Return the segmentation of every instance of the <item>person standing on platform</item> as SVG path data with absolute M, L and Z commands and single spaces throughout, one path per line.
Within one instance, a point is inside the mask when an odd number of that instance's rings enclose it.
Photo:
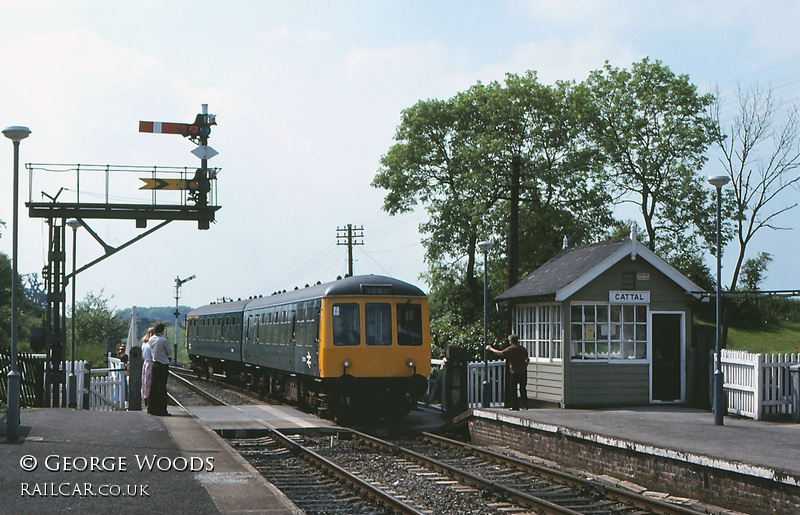
M 154 327 L 154 335 L 149 341 L 150 350 L 153 362 L 151 386 L 148 405 L 148 413 L 157 416 L 170 416 L 167 410 L 167 381 L 169 369 L 170 358 L 172 350 L 168 340 L 164 335 L 165 327 L 165 323 L 159 322 Z
M 490 345 L 486 345 L 486 349 L 499 356 L 505 359 L 508 364 L 511 377 L 511 391 L 512 395 L 511 410 L 518 410 L 521 398 L 523 409 L 527 409 L 527 393 L 526 389 L 527 377 L 527 366 L 529 362 L 528 354 L 526 349 L 519 345 L 519 338 L 517 334 L 512 334 L 508 337 L 509 347 L 502 350 L 497 350 Z M 519 395 L 516 393 L 519 389 Z
M 147 330 L 145 335 L 142 339 L 142 356 L 143 360 L 141 386 L 141 397 L 144 401 L 146 407 L 148 404 L 148 399 L 150 394 L 152 379 L 152 354 L 149 342 L 154 333 L 154 328 L 150 326 Z

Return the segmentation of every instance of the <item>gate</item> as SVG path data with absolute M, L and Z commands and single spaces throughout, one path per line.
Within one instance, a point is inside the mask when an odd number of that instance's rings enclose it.
M 118 358 L 109 358 L 109 368 L 93 370 L 91 379 L 89 384 L 88 399 L 88 409 L 95 410 L 104 410 L 108 411 L 119 410 L 126 410 L 128 397 L 127 386 L 127 379 L 126 370 L 123 363 Z

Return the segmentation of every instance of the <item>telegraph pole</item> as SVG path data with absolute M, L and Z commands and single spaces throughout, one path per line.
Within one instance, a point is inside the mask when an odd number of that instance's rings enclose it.
M 519 214 L 520 165 L 520 154 L 514 154 L 512 156 L 510 213 L 508 241 L 508 289 L 517 284 L 518 270 L 518 236 Z
M 348 249 L 348 275 L 353 277 L 353 257 L 352 250 L 354 245 L 364 245 L 364 230 L 363 226 L 354 228 L 352 224 L 348 224 L 345 228 L 337 227 L 337 245 L 347 245 Z M 361 237 L 361 241 L 357 240 Z

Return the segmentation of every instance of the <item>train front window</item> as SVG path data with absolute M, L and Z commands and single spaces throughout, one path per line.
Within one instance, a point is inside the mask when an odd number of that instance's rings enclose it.
M 337 346 L 355 346 L 360 344 L 360 324 L 359 305 L 355 303 L 338 303 L 333 305 L 332 315 L 333 323 L 333 343 Z
M 421 305 L 417 304 L 397 304 L 397 325 L 398 341 L 399 345 L 410 346 L 421 346 L 423 342 L 422 325 L 422 312 Z
M 391 305 L 387 303 L 367 303 L 365 306 L 365 322 L 366 344 L 374 346 L 390 346 L 392 342 Z

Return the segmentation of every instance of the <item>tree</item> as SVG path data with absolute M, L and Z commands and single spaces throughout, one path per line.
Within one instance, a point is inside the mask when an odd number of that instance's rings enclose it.
M 764 252 L 760 252 L 757 257 L 746 260 L 742 266 L 741 277 L 739 284 L 740 288 L 745 290 L 756 291 L 765 278 L 766 270 L 773 259 L 771 254 Z
M 721 163 L 732 184 L 726 188 L 731 205 L 735 234 L 738 245 L 738 255 L 728 289 L 734 289 L 738 283 L 748 246 L 755 234 L 763 229 L 787 230 L 777 225 L 777 217 L 797 207 L 797 203 L 783 197 L 784 190 L 800 186 L 800 176 L 796 172 L 800 167 L 800 117 L 796 103 L 787 108 L 780 124 L 777 120 L 781 104 L 774 98 L 771 89 L 763 90 L 757 84 L 747 90 L 738 87 L 738 111 L 726 129 L 727 134 L 720 132 L 715 133 L 715 142 L 722 152 Z M 710 110 L 712 119 L 722 128 L 722 100 L 719 94 Z
M 24 286 L 25 297 L 33 304 L 40 307 L 44 310 L 46 306 L 47 298 L 47 293 L 41 280 L 39 277 L 38 273 L 33 272 L 21 276 Z
M 687 248 L 696 253 L 694 232 L 702 233 L 714 204 L 698 173 L 706 159 L 705 150 L 716 134 L 715 126 L 705 111 L 714 99 L 711 95 L 699 95 L 696 88 L 686 75 L 676 75 L 658 60 L 652 62 L 646 58 L 633 64 L 630 71 L 611 67 L 607 61 L 602 70 L 595 71 L 579 86 L 577 98 L 581 105 L 577 112 L 583 117 L 587 138 L 605 159 L 605 166 L 600 179 L 615 193 L 617 201 L 636 203 L 642 215 L 649 248 L 670 255 L 683 253 Z M 712 241 L 711 234 L 706 233 L 707 241 Z
M 596 165 L 592 152 L 583 143 L 570 98 L 571 84 L 564 83 L 548 86 L 540 84 L 532 71 L 523 76 L 507 75 L 505 83 L 478 84 L 446 101 L 432 100 L 421 101 L 403 111 L 394 144 L 381 159 L 381 167 L 371 184 L 386 190 L 383 209 L 392 214 L 408 211 L 421 203 L 429 213 L 429 221 L 420 226 L 428 269 L 426 277 L 431 287 L 431 310 L 434 317 L 444 320 L 446 314 L 452 327 L 465 328 L 479 320 L 482 306 L 482 285 L 476 272 L 479 240 L 490 239 L 497 244 L 490 254 L 490 285 L 505 285 L 505 267 L 498 266 L 505 260 L 510 191 L 509 169 L 512 155 L 519 154 L 523 164 L 520 182 L 520 233 L 537 235 L 523 243 L 519 264 L 520 270 L 532 270 L 557 253 L 566 234 L 572 242 L 583 241 L 599 234 L 611 224 L 610 199 L 600 184 L 590 179 L 589 168 Z
M 76 355 L 80 355 L 82 359 L 89 359 L 93 361 L 100 361 L 104 355 L 107 340 L 113 340 L 115 345 L 127 336 L 129 321 L 121 312 L 109 307 L 110 299 L 104 298 L 102 290 L 100 294 L 88 293 L 85 298 L 77 303 L 74 314 L 75 326 L 75 341 Z M 68 338 L 67 349 L 71 344 L 71 330 L 67 330 Z
M 17 291 L 17 326 L 18 347 L 25 351 L 29 342 L 30 328 L 35 327 L 42 327 L 43 308 L 29 298 L 27 289 L 23 286 L 21 278 L 18 274 L 16 283 Z M 12 264 L 8 256 L 0 251 L 0 348 L 9 350 L 11 342 L 11 321 L 12 317 L 11 308 L 11 286 Z

